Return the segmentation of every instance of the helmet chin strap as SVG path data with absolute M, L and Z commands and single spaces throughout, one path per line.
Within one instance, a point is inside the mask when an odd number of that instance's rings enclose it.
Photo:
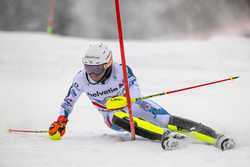
M 93 81 L 90 76 L 86 73 L 85 72 L 86 76 L 86 77 L 89 83 L 95 85 L 100 83 L 104 84 L 106 80 L 110 77 L 112 70 L 112 66 L 111 66 L 107 68 L 102 78 L 98 81 L 91 82 L 91 79 Z

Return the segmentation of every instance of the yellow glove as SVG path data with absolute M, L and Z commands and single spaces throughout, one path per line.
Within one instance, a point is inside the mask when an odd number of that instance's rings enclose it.
M 109 99 L 108 99 L 105 105 L 108 110 L 117 110 L 123 108 L 127 106 L 127 98 L 124 96 L 115 96 L 117 97 L 113 97 Z M 136 98 L 131 98 L 131 102 L 133 103 L 136 102 Z

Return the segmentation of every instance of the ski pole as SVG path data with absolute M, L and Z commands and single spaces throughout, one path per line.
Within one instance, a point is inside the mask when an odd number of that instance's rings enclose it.
M 219 80 L 211 82 L 201 84 L 192 86 L 179 89 L 177 89 L 170 91 L 163 92 L 150 95 L 142 97 L 137 98 L 133 98 L 132 97 L 131 102 L 134 102 L 133 103 L 137 101 L 142 100 L 148 99 L 153 97 L 162 96 L 168 94 L 172 94 L 177 92 L 186 91 L 184 90 L 194 89 L 200 87 L 202 87 L 214 84 L 231 80 L 234 80 L 240 77 L 238 76 L 234 76 L 221 80 Z M 127 101 L 125 97 L 123 96 L 119 96 L 111 98 L 106 102 L 105 108 L 111 110 L 116 110 L 127 106 Z
M 8 129 L 8 130 L 10 133 L 13 132 L 27 133 L 48 133 L 48 130 L 30 130 L 16 129 L 10 129 L 12 128 Z
M 164 95 L 169 94 L 175 93 L 178 92 L 187 90 L 192 89 L 199 88 L 197 87 L 202 87 L 218 83 L 227 81 L 232 80 L 234 80 L 240 77 L 238 76 L 233 76 L 235 77 L 231 77 L 221 80 L 219 80 L 211 82 L 201 84 L 188 87 L 183 88 L 170 91 L 158 93 L 142 97 L 138 98 L 135 98 L 134 102 L 135 100 L 135 102 L 139 100 L 142 100 L 150 98 Z

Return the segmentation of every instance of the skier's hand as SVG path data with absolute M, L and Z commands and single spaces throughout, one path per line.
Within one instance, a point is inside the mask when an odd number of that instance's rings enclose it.
M 48 132 L 50 136 L 52 136 L 56 134 L 58 132 L 59 132 L 61 137 L 65 134 L 66 125 L 68 121 L 68 119 L 64 116 L 62 115 L 58 117 L 57 121 L 55 121 L 50 125 L 49 130 Z

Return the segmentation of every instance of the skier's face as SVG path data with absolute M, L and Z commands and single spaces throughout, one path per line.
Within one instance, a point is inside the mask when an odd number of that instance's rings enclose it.
M 103 74 L 97 75 L 93 73 L 88 76 L 92 77 L 90 78 L 96 82 L 100 81 L 103 77 L 105 73 L 105 71 Z
M 85 69 L 85 70 L 87 73 L 91 78 L 93 80 L 97 82 L 101 80 L 105 74 L 106 70 L 113 64 L 104 64 L 100 65 L 84 65 Z
M 93 74 L 98 75 L 100 75 L 105 72 L 105 64 L 97 65 L 87 65 L 85 64 L 84 66 L 85 70 L 89 75 Z
M 108 62 L 108 63 L 97 65 L 89 65 L 85 64 L 84 67 L 86 72 L 91 78 L 92 79 L 97 82 L 101 80 L 105 73 L 108 68 L 112 66 L 113 62 L 112 56 L 109 61 Z
M 106 70 L 105 65 L 106 64 L 96 65 L 86 65 L 85 63 L 84 68 L 85 66 L 85 70 L 87 73 L 91 78 L 92 79 L 95 81 L 100 81 L 98 80 L 102 79 L 103 75 L 104 75 Z

